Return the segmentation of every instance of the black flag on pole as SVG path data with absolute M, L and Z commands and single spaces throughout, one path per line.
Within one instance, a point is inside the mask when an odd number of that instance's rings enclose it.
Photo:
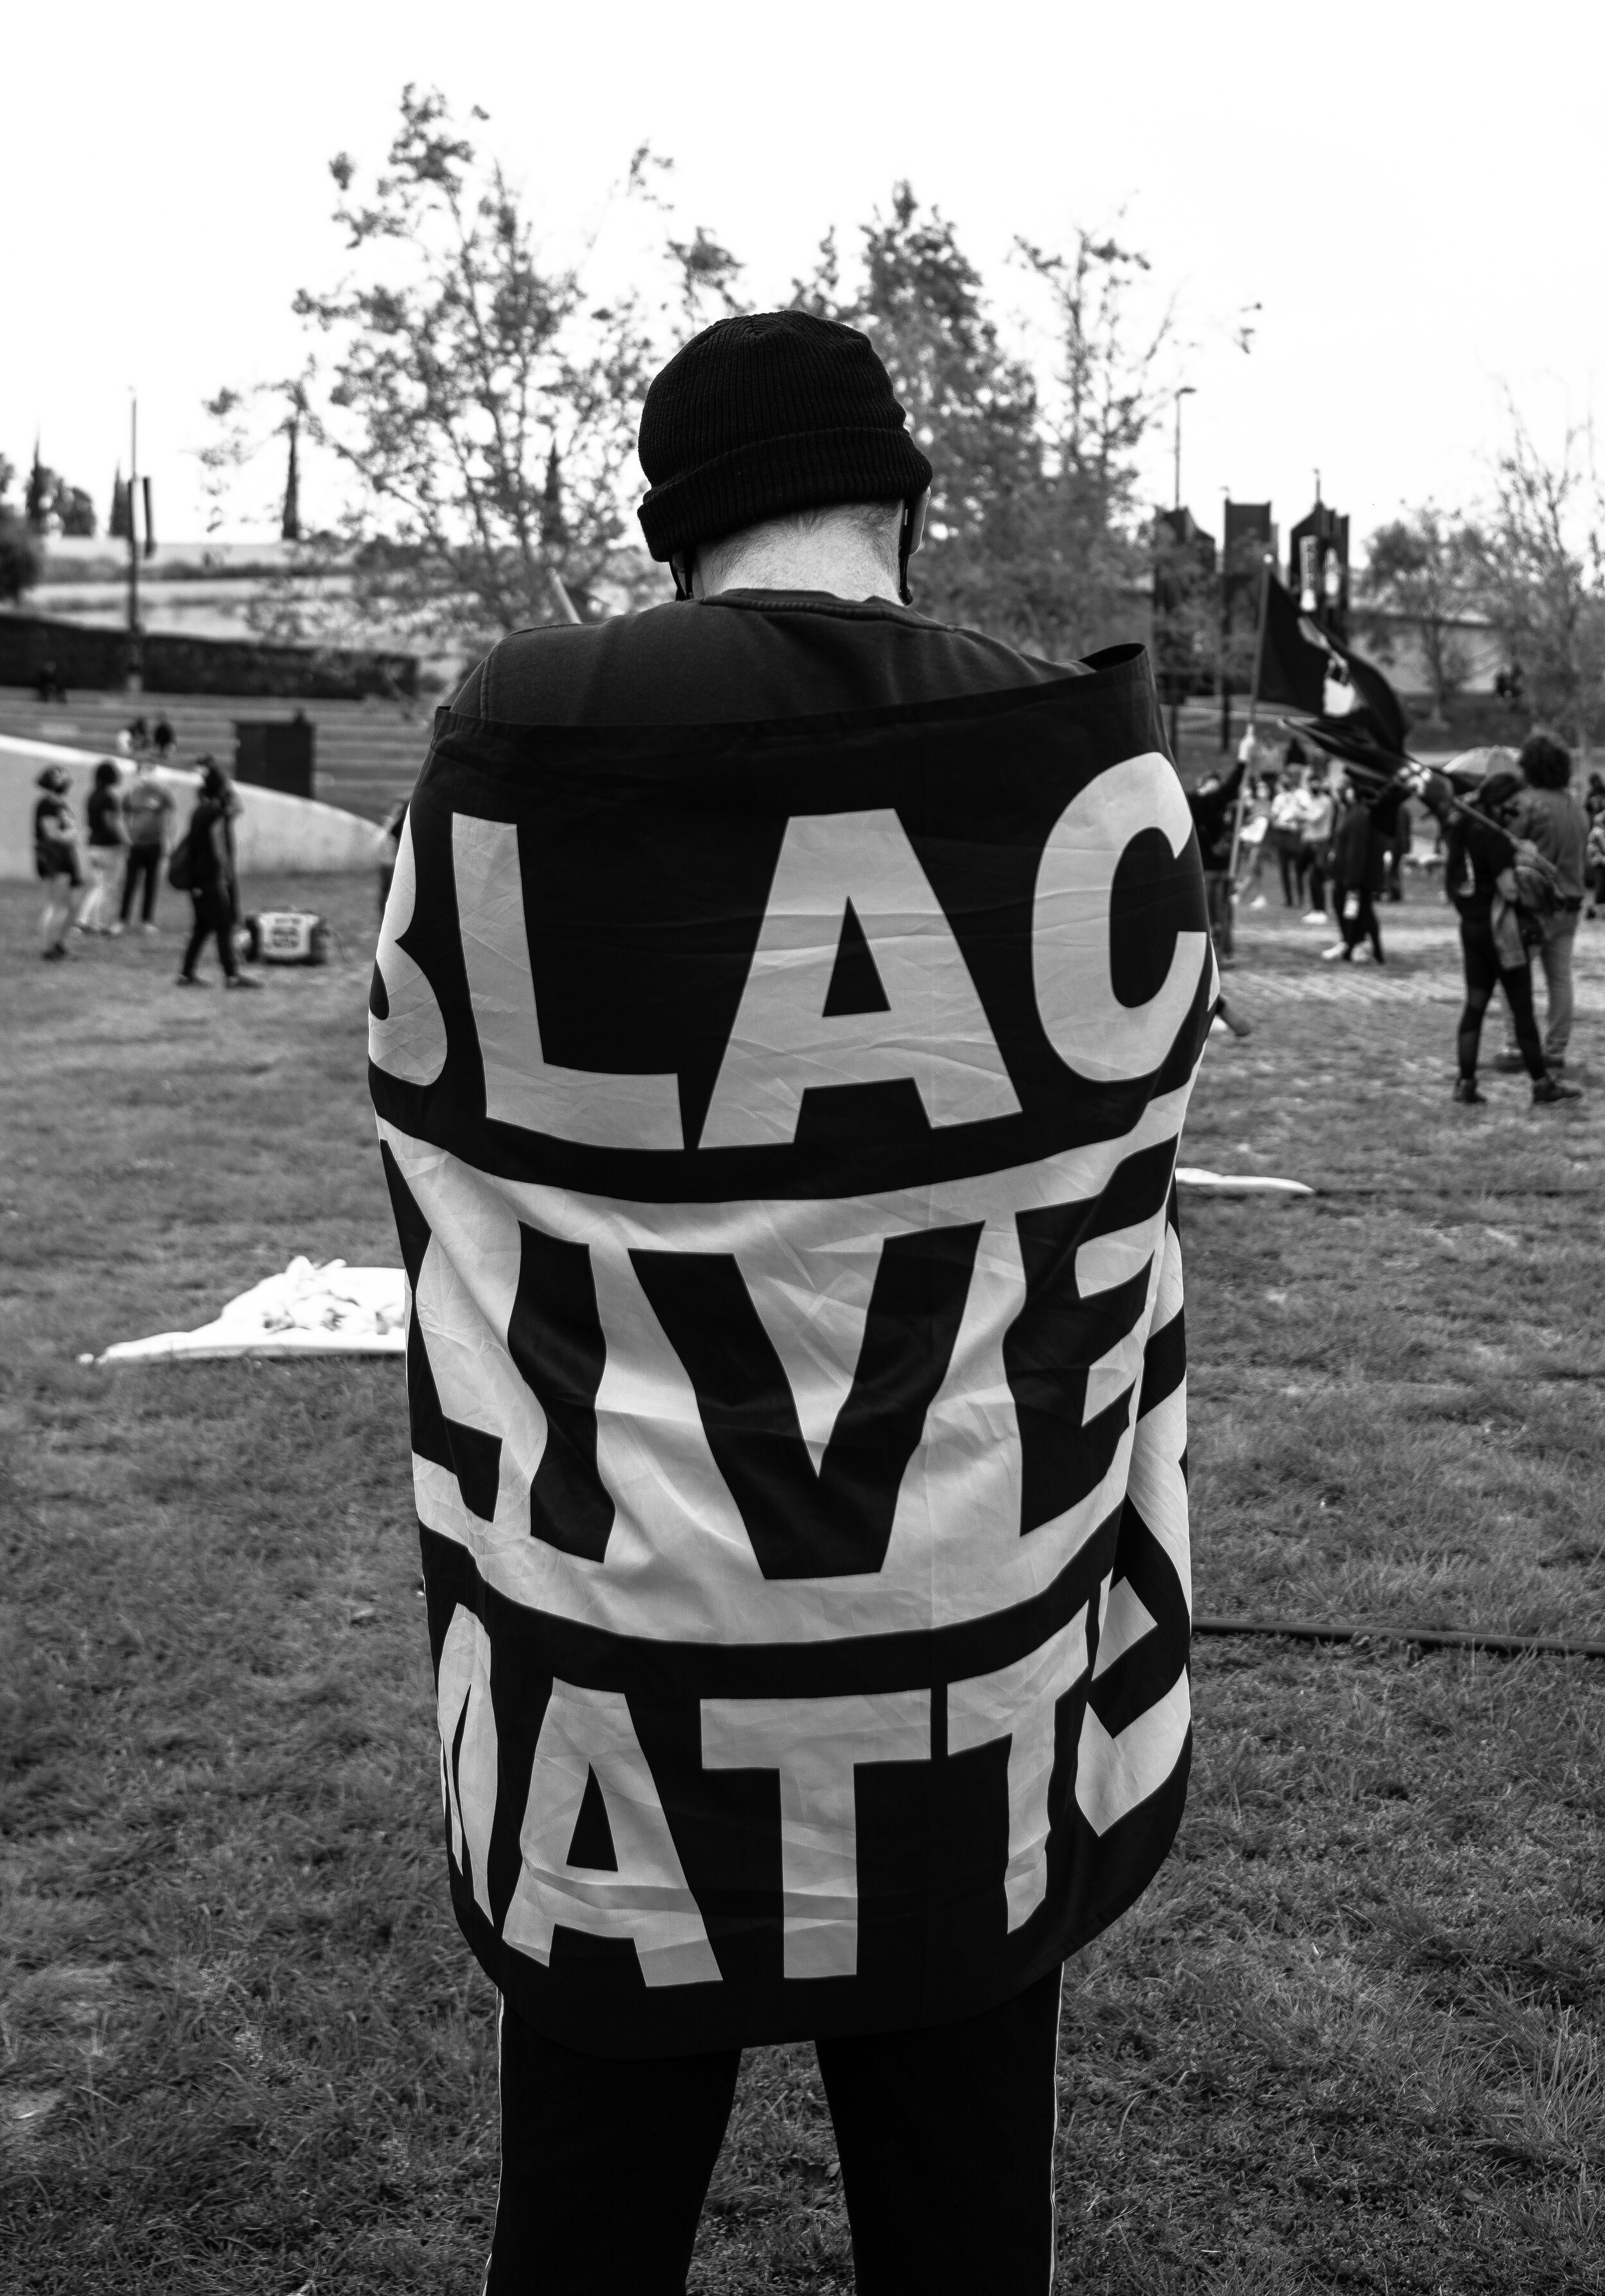
M 1294 597 L 1274 577 L 1265 575 L 1267 586 L 1259 662 L 1253 692 L 1259 701 L 1280 704 L 1318 715 L 1321 712 L 1330 659 L 1326 642 L 1312 643 Z
M 1363 746 L 1401 758 L 1405 752 L 1408 729 L 1403 705 L 1382 672 L 1301 612 L 1290 592 L 1269 575 L 1255 694 L 1260 701 L 1281 704 L 1306 713 L 1338 734 L 1345 731 L 1345 719 L 1356 721 L 1346 730 L 1351 738 L 1358 736 Z
M 1180 1822 L 1190 1751 L 1184 1347 L 1173 1176 L 1181 1125 L 1217 992 L 1198 852 L 1143 654 L 1128 648 L 1059 683 L 933 704 L 775 722 L 651 729 L 506 726 L 443 711 L 403 830 L 371 996 L 371 1083 L 409 1288 L 408 1389 L 454 1905 L 474 1950 L 515 2007 L 547 2032 L 608 2054 L 649 2054 L 946 2021 L 1009 1997 L 1115 1917 L 1152 1877 Z

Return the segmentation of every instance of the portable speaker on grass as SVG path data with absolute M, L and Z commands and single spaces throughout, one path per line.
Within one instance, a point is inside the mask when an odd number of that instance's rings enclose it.
M 249 962 L 272 964 L 322 966 L 328 961 L 329 929 L 325 919 L 307 911 L 291 910 L 249 915 L 243 922 L 245 954 Z

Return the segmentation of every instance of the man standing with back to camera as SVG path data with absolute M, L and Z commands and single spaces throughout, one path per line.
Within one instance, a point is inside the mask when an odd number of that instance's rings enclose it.
M 1062 1963 L 1140 1895 L 1174 1838 L 1190 1755 L 1184 1361 L 1173 1168 L 1187 1097 L 1217 994 L 1196 841 L 1140 649 L 1060 667 L 909 611 L 907 580 L 933 477 L 870 342 L 848 326 L 792 311 L 720 321 L 682 348 L 652 384 L 640 431 L 646 544 L 674 572 L 678 602 L 597 625 L 524 630 L 499 643 L 443 713 L 402 832 L 370 1008 L 373 1092 L 412 1296 L 408 1385 L 455 1910 L 499 1991 L 502 2169 L 488 2296 L 681 2291 L 745 2046 L 813 2038 L 833 2117 L 860 2295 L 1047 2292 L 1053 2276 L 1055 2073 Z

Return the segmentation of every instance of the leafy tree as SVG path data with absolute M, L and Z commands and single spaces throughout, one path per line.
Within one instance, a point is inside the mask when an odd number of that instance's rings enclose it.
M 268 388 L 276 406 L 294 398 L 303 436 L 334 455 L 352 483 L 353 503 L 338 537 L 315 537 L 309 566 L 328 559 L 336 538 L 355 564 L 340 611 L 412 628 L 420 637 L 477 640 L 564 614 L 564 591 L 582 600 L 627 531 L 623 481 L 652 361 L 644 314 L 632 296 L 598 307 L 573 270 L 543 268 L 517 194 L 499 166 L 456 129 L 441 94 L 407 87 L 387 164 L 365 200 L 356 196 L 357 165 L 343 153 L 330 164 L 341 197 L 334 213 L 362 269 L 329 291 L 301 291 L 294 308 L 329 345 L 330 366 Z M 226 390 L 210 404 L 218 425 L 208 472 L 215 495 L 253 450 L 248 399 Z
M 1221 583 L 1216 570 L 1216 553 L 1213 539 L 1200 531 L 1187 510 L 1181 509 L 1156 514 L 1148 536 L 1152 580 L 1154 663 L 1162 697 L 1175 706 L 1220 672 L 1222 654 Z
M 1471 667 L 1469 652 L 1456 626 L 1477 600 L 1478 538 L 1468 521 L 1429 503 L 1378 529 L 1370 537 L 1359 596 L 1361 630 L 1383 661 L 1394 659 L 1394 635 L 1398 622 L 1405 623 L 1418 638 L 1428 674 L 1434 717 L 1441 718 L 1448 698 L 1464 684 Z
M 4 504 L 0 502 L 0 601 L 15 604 L 42 578 L 43 560 L 39 546 L 24 517 Z
M 23 514 L 28 527 L 37 537 L 54 533 L 68 536 L 93 536 L 97 529 L 93 500 L 87 490 L 73 486 L 41 461 L 36 448 L 25 490 Z
M 1472 539 L 1477 586 L 1484 607 L 1500 632 L 1510 659 L 1522 666 L 1527 695 L 1536 714 L 1584 749 L 1605 730 L 1605 505 L 1590 472 L 1588 433 L 1568 429 L 1559 460 L 1545 457 L 1513 407 L 1511 441 L 1497 462 L 1495 503 Z
M 1006 356 L 984 306 L 980 275 L 959 246 L 952 226 L 936 210 L 923 211 L 907 182 L 895 186 L 889 212 L 863 227 L 862 280 L 845 290 L 834 234 L 826 237 L 811 278 L 794 283 L 793 304 L 863 328 L 885 363 L 914 436 L 933 463 L 934 473 L 925 546 L 915 576 L 920 607 L 932 615 L 1041 643 L 1044 633 L 1023 556 L 1042 472 L 1034 385 L 1026 367 Z
M 86 489 L 71 485 L 64 480 L 58 479 L 52 496 L 51 513 L 57 530 L 64 537 L 93 537 L 97 530 L 96 515 L 92 496 Z
M 1158 408 L 1151 373 L 1169 321 L 1151 338 L 1132 340 L 1127 291 L 1147 260 L 1113 240 L 1078 231 L 1068 255 L 1021 243 L 1021 256 L 1051 294 L 1060 365 L 1044 390 L 1026 364 L 1006 351 L 985 302 L 982 279 L 939 210 L 923 210 L 906 182 L 895 186 L 889 213 L 864 227 L 861 282 L 847 288 L 834 234 L 823 242 L 812 277 L 794 283 L 794 302 L 861 326 L 876 343 L 935 472 L 926 541 L 915 577 L 920 606 L 939 619 L 966 622 L 1036 652 L 1066 659 L 1143 627 L 1152 554 L 1139 496 L 1139 450 Z
M 37 582 L 43 571 L 42 553 L 24 515 L 20 514 L 9 500 L 10 489 L 16 475 L 15 468 L 4 455 L 0 454 L 0 603 L 17 604 L 27 590 Z

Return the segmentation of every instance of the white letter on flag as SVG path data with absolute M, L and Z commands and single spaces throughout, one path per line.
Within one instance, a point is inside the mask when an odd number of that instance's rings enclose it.
M 794 1140 L 805 1088 L 913 1078 L 933 1127 L 1017 1115 L 1019 1103 L 953 931 L 894 810 L 796 816 L 788 822 L 740 1005 L 700 1139 L 707 1148 L 787 1144 Z M 882 1009 L 825 1015 L 851 901 L 885 1001 Z
M 633 1942 L 647 1987 L 718 1981 L 721 1977 L 697 1905 L 687 1882 L 662 1803 L 622 1693 L 572 1686 L 555 1678 L 535 1751 L 521 1840 L 522 1866 L 502 1932 L 506 1941 L 549 1965 L 555 1925 Z M 571 1865 L 568 1855 L 590 1775 L 596 1775 L 617 1860 L 615 1871 Z
M 1187 800 L 1172 766 L 1157 752 L 1126 760 L 1096 776 L 1067 807 L 1049 836 L 1039 869 L 1033 920 L 1033 974 L 1039 1010 L 1045 1031 L 1065 1064 L 1089 1079 L 1107 1083 L 1150 1074 L 1160 1066 L 1191 1005 L 1210 947 L 1203 931 L 1178 932 L 1165 980 L 1151 1000 L 1132 1007 L 1116 999 L 1111 971 L 1110 915 L 1113 884 L 1122 856 L 1142 832 L 1160 830 L 1174 856 L 1182 854 L 1194 828 Z
M 1047 1889 L 1047 1849 L 1049 1828 L 1049 1795 L 1054 1760 L 1058 1702 L 1087 1669 L 1086 1615 L 1084 1610 L 1037 1650 L 997 1671 L 950 1684 L 948 1690 L 948 1748 L 951 1755 L 1008 1737 L 1008 1853 L 1006 1883 L 1008 1929 L 1012 1933 L 1044 1900 Z
M 491 1649 L 489 1636 L 479 1618 L 460 1604 L 456 1607 L 441 1650 L 437 1685 L 437 1702 L 442 1759 L 442 1791 L 451 1831 L 451 1854 L 460 1870 L 470 1874 L 474 1898 L 488 1919 L 492 1918 L 487 1875 L 487 1864 L 498 1792 L 498 1736 L 490 1690 Z M 459 1723 L 463 1730 L 460 1752 L 456 1744 Z
M 544 1054 L 531 971 L 516 825 L 457 814 L 453 816 L 453 850 L 462 947 L 484 1071 L 487 1118 L 574 1143 L 600 1147 L 679 1150 L 683 1144 L 677 1076 L 671 1074 L 619 1074 L 549 1065 Z
M 703 1763 L 706 1769 L 774 1769 L 779 1776 L 785 1977 L 789 1980 L 852 1975 L 857 1971 L 858 1893 L 855 1770 L 860 1764 L 930 1759 L 930 1693 L 918 1690 L 868 1695 L 703 1702 L 702 1711 Z
M 386 902 L 375 959 L 388 1007 L 384 1018 L 369 1013 L 369 1057 L 374 1065 L 406 1082 L 420 1086 L 434 1082 L 444 1068 L 448 1047 L 444 1021 L 430 980 L 399 941 L 413 921 L 417 891 L 410 809 L 402 824 L 390 894 Z

